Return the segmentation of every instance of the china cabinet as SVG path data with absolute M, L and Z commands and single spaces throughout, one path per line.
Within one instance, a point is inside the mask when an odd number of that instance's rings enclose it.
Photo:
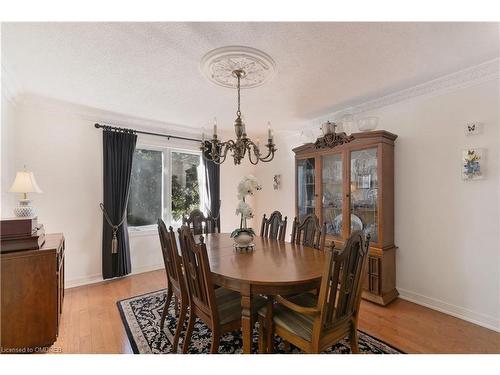
M 383 305 L 387 304 L 397 297 L 398 293 L 395 287 L 395 253 L 396 247 L 394 243 L 394 143 L 397 136 L 386 131 L 372 131 L 368 132 L 355 133 L 350 136 L 330 134 L 313 143 L 308 143 L 293 149 L 295 153 L 296 193 L 296 214 L 300 219 L 312 213 L 317 215 L 321 223 L 326 223 L 327 243 L 334 241 L 337 248 L 341 248 L 351 232 L 355 230 L 363 230 L 371 236 L 367 278 L 364 285 L 363 298 Z

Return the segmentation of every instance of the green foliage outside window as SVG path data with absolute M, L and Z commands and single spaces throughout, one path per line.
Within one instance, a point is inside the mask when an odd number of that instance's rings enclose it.
M 172 163 L 174 171 L 179 169 L 183 176 L 181 176 L 174 172 L 172 176 L 172 217 L 174 221 L 180 221 L 184 215 L 188 215 L 193 209 L 199 208 L 200 202 L 199 185 L 197 169 L 200 162 L 200 158 L 198 155 L 176 152 L 172 152 Z M 184 181 L 180 180 L 184 177 Z
M 187 215 L 194 209 L 199 208 L 199 187 L 196 166 L 193 166 L 186 170 L 186 185 L 182 186 L 179 182 L 179 177 L 175 175 L 172 176 L 172 212 L 173 220 L 177 221 L 181 220 L 183 215 Z

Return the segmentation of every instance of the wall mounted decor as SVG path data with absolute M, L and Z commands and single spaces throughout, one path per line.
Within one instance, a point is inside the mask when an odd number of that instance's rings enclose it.
M 476 180 L 484 178 L 485 154 L 485 150 L 481 148 L 469 148 L 462 151 L 462 176 L 463 180 Z
M 273 177 L 273 186 L 274 190 L 279 190 L 279 189 L 281 185 L 281 175 L 279 174 L 275 174 Z
M 481 133 L 482 129 L 482 124 L 477 122 L 468 122 L 464 127 L 465 133 L 467 136 L 472 135 L 477 135 Z

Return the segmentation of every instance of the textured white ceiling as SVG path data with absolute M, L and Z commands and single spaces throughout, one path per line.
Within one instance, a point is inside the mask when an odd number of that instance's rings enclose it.
M 235 116 L 236 94 L 234 90 L 215 86 L 200 74 L 199 65 L 201 57 L 211 49 L 227 45 L 244 45 L 258 48 L 271 55 L 277 64 L 277 72 L 273 80 L 260 87 L 242 91 L 242 109 L 249 133 L 263 131 L 269 119 L 277 129 L 298 129 L 308 120 L 339 108 L 412 86 L 499 56 L 499 27 L 497 23 L 16 23 L 3 23 L 2 28 L 2 66 L 17 79 L 23 91 L 128 115 L 196 127 L 206 126 L 214 116 L 218 117 L 220 126 L 229 129 Z

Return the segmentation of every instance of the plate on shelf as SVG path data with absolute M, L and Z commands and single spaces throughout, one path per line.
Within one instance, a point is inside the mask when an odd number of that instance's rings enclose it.
M 362 230 L 363 228 L 363 224 L 361 220 L 357 215 L 351 214 L 350 219 L 351 217 L 351 232 L 357 230 Z M 341 233 L 342 227 L 342 214 L 339 214 L 334 218 L 333 223 L 333 231 L 336 233 Z

